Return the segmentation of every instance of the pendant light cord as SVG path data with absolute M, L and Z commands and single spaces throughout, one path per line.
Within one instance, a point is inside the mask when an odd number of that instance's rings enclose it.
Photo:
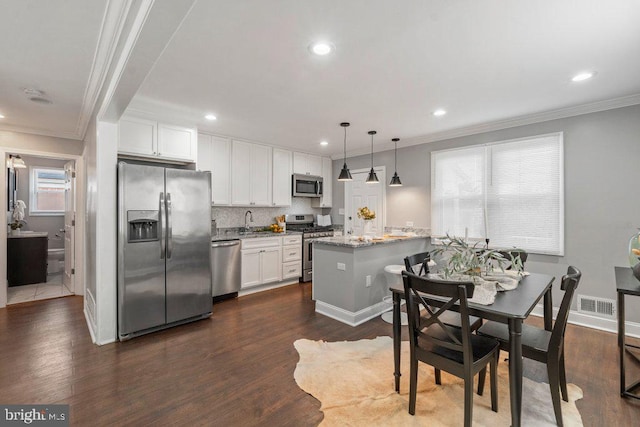
M 346 126 L 342 127 L 344 128 L 344 163 L 346 166 Z
M 373 133 L 371 136 L 371 167 L 373 170 Z
M 398 173 L 397 172 L 397 142 L 394 142 L 395 147 L 394 150 L 394 172 Z

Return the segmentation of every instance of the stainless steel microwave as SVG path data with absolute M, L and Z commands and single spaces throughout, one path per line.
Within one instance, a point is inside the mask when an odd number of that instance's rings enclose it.
M 296 174 L 292 174 L 292 195 L 296 197 L 321 197 L 323 193 L 323 178 L 319 176 Z

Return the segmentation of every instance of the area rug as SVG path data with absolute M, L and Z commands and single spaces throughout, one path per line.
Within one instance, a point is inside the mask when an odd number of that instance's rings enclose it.
M 408 414 L 409 342 L 402 342 L 400 395 L 394 391 L 392 338 L 386 336 L 352 342 L 329 342 L 301 339 L 293 343 L 300 357 L 293 376 L 299 387 L 320 401 L 324 417 L 321 426 L 459 426 L 463 424 L 464 397 L 463 381 L 442 371 L 442 385 L 435 385 L 432 367 L 419 362 L 417 405 L 415 417 Z M 498 413 L 491 411 L 488 373 L 483 396 L 474 395 L 473 426 L 510 426 L 510 416 L 508 373 L 508 363 L 502 361 L 508 354 L 502 353 L 498 371 L 499 379 L 498 389 L 499 399 Z M 522 424 L 526 426 L 556 426 L 548 383 L 539 383 L 523 378 L 523 397 Z M 582 397 L 582 390 L 573 384 L 568 384 L 569 402 L 562 402 L 563 421 L 565 426 L 582 426 L 582 420 L 574 402 Z

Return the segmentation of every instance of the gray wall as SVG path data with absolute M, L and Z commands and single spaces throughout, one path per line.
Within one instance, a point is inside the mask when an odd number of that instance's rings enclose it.
M 23 200 L 27 206 L 25 213 L 25 220 L 27 224 L 24 229 L 36 231 L 44 231 L 49 233 L 48 246 L 50 249 L 57 248 L 64 248 L 64 238 L 54 236 L 58 233 L 61 237 L 60 229 L 64 229 L 64 216 L 29 216 L 31 178 L 30 167 L 42 167 L 63 168 L 67 160 L 61 160 L 21 155 L 22 158 L 27 166 L 27 168 L 21 169 L 16 169 L 18 184 L 17 199 Z
M 387 226 L 402 226 L 407 221 L 414 221 L 415 226 L 430 227 L 430 153 L 437 150 L 493 142 L 560 131 L 564 132 L 565 178 L 565 253 L 563 257 L 532 255 L 527 265 L 527 270 L 552 274 L 558 278 L 565 272 L 568 265 L 575 265 L 583 271 L 583 278 L 576 293 L 591 296 L 615 299 L 615 282 L 613 266 L 628 266 L 627 248 L 629 238 L 640 225 L 640 197 L 636 194 L 640 180 L 640 105 L 628 107 L 441 141 L 398 149 L 398 172 L 404 187 L 387 187 Z M 344 207 L 344 183 L 334 182 L 332 215 L 335 223 L 343 223 L 343 217 L 338 214 L 338 209 Z M 374 164 L 386 166 L 388 178 L 393 174 L 393 150 L 374 154 Z M 627 320 L 640 322 L 640 301 L 636 298 L 629 298 L 627 304 Z M 370 160 L 367 155 L 346 159 L 350 169 L 368 168 Z M 341 158 L 333 162 L 334 176 L 338 176 L 343 162 Z M 558 306 L 562 295 L 555 285 L 554 305 Z

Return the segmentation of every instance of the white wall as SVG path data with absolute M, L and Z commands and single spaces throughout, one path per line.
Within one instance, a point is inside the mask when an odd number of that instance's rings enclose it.
M 117 308 L 116 303 L 116 202 L 117 124 L 93 121 L 90 125 L 85 142 L 84 158 L 86 165 L 86 246 L 87 254 L 86 273 L 85 314 L 94 341 L 99 344 L 115 341 L 117 324 L 116 319 Z
M 627 249 L 628 239 L 640 225 L 640 197 L 636 194 L 640 180 L 640 105 L 633 106 L 457 138 L 398 149 L 398 173 L 405 186 L 387 189 L 387 225 L 402 226 L 407 221 L 414 221 L 416 226 L 430 227 L 430 153 L 437 150 L 486 143 L 560 131 L 564 133 L 565 167 L 565 257 L 532 255 L 527 264 L 528 270 L 554 274 L 558 280 L 570 264 L 582 269 L 583 277 L 578 289 L 578 294 L 615 299 L 615 280 L 613 266 L 628 266 Z M 335 182 L 332 214 L 334 222 L 343 222 L 343 217 L 337 214 L 339 208 L 344 206 L 344 184 Z M 627 319 L 640 323 L 640 298 L 629 298 L 627 304 Z M 386 165 L 390 176 L 393 168 L 393 150 L 374 154 L 375 165 Z M 369 166 L 369 155 L 346 159 L 350 170 Z M 333 162 L 334 176 L 338 174 L 343 162 L 342 158 Z M 554 292 L 554 306 L 559 304 L 562 294 L 557 288 Z

